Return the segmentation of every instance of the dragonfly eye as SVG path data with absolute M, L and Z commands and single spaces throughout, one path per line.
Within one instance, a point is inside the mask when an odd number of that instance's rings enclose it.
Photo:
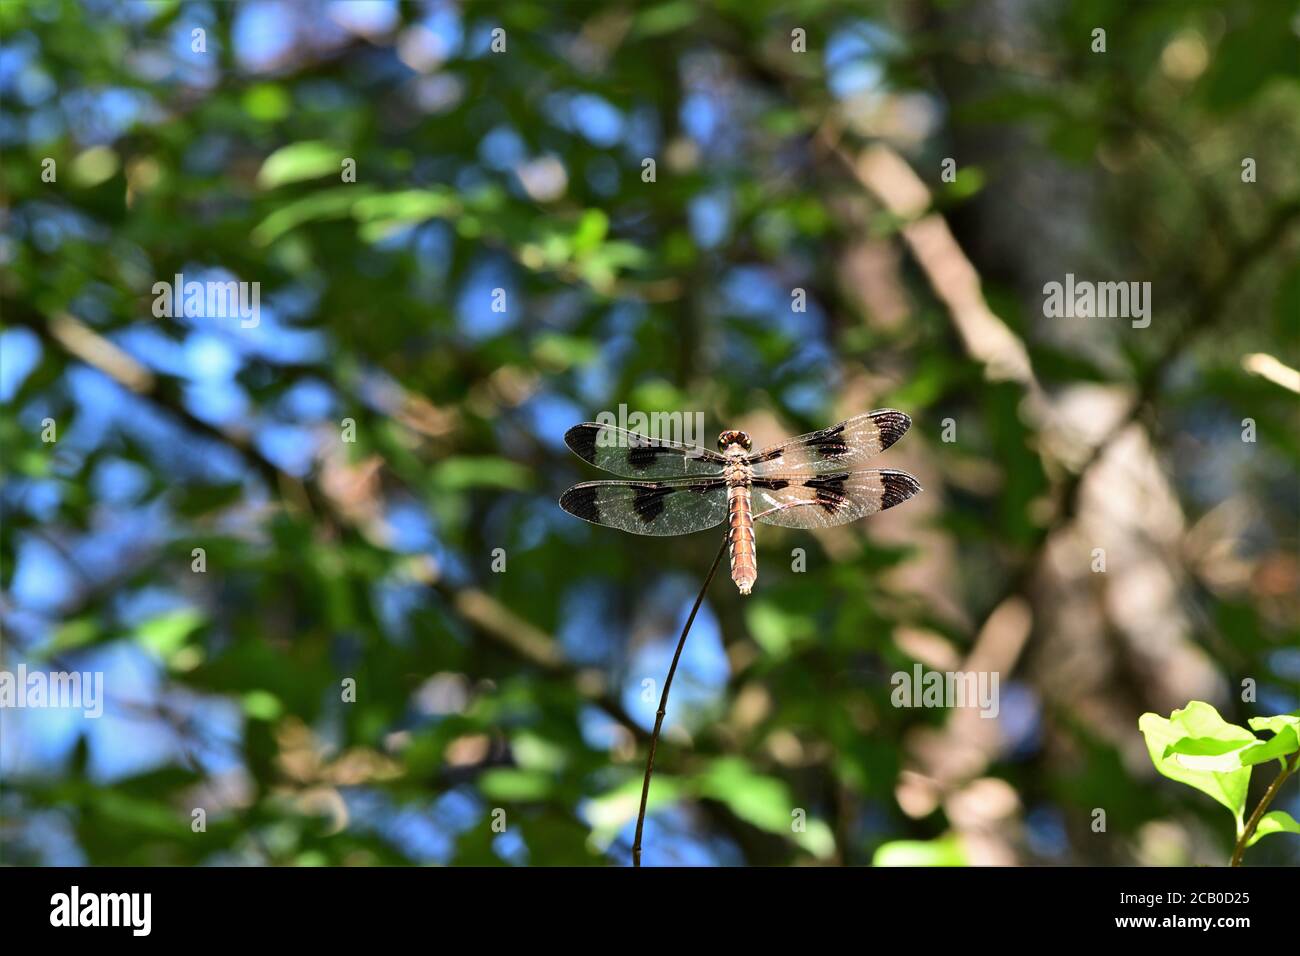
M 729 430 L 720 434 L 718 441 L 719 451 L 724 452 L 733 444 L 738 444 L 747 452 L 751 450 L 752 444 L 750 437 L 744 431 Z

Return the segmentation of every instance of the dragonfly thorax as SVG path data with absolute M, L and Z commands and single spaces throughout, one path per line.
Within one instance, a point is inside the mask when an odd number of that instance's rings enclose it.
M 744 486 L 749 487 L 752 482 L 752 469 L 741 456 L 728 456 L 732 459 L 723 466 L 723 475 L 728 487 Z

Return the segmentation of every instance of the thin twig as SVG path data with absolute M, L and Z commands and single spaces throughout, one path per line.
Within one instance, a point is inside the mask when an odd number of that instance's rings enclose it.
M 649 750 L 632 850 L 634 868 L 641 866 L 641 842 L 651 776 L 653 771 L 656 748 L 665 714 L 671 686 L 686 639 L 706 592 L 727 548 L 728 540 L 724 534 L 723 541 L 688 617 L 678 642 L 666 679 L 649 744 Z
M 1240 866 L 1244 852 L 1267 808 L 1280 790 L 1282 785 L 1300 766 L 1300 753 L 1295 753 L 1284 765 L 1282 770 L 1270 785 L 1250 816 L 1238 839 L 1230 861 L 1230 867 Z

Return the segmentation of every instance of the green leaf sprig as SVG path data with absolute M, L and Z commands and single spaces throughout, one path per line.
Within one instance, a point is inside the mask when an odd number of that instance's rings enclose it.
M 1236 841 L 1230 865 L 1239 866 L 1244 850 L 1268 834 L 1286 832 L 1300 834 L 1300 824 L 1285 811 L 1267 811 L 1284 782 L 1300 768 L 1300 713 L 1251 718 L 1248 722 L 1253 730 L 1271 732 L 1273 736 L 1265 740 L 1245 728 L 1225 721 L 1212 705 L 1196 700 L 1173 712 L 1168 719 L 1146 712 L 1138 722 L 1157 772 L 1204 792 L 1231 811 L 1236 825 Z M 1244 814 L 1252 767 L 1276 759 L 1282 768 L 1250 815 Z

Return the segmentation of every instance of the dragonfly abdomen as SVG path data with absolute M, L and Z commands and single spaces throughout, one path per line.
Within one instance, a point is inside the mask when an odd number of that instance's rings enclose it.
M 757 565 L 754 526 L 749 485 L 736 483 L 728 488 L 729 518 L 729 529 L 728 533 L 732 578 L 742 595 L 749 595 L 757 577 Z

